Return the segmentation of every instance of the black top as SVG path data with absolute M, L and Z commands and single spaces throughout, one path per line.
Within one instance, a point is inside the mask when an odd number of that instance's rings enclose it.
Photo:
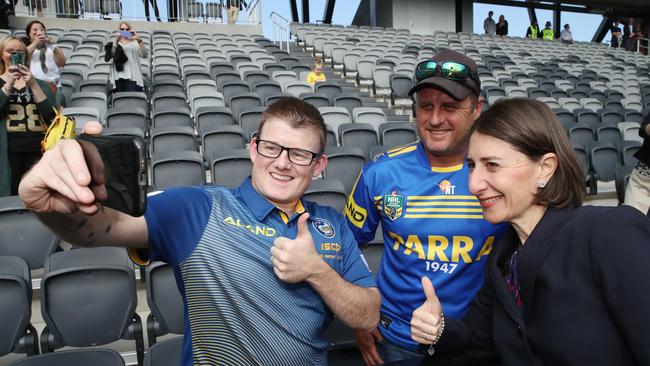
M 496 24 L 496 34 L 499 35 L 504 36 L 508 34 L 508 22 L 506 21 L 505 20 L 503 25 L 502 25 L 499 23 Z

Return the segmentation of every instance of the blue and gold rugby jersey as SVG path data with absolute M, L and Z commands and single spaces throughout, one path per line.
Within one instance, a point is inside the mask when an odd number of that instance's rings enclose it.
M 484 221 L 479 201 L 469 191 L 468 184 L 469 172 L 465 164 L 444 168 L 432 168 L 421 143 L 415 143 L 383 153 L 365 165 L 348 200 L 345 216 L 359 244 L 366 244 L 373 239 L 379 222 L 383 229 L 384 253 L 376 279 L 382 296 L 380 331 L 390 342 L 406 349 L 416 350 L 418 345 L 410 338 L 410 324 L 413 311 L 425 301 L 420 278 L 426 275 L 431 279 L 446 315 L 453 317 L 462 317 L 475 294 L 483 283 L 483 266 L 494 241 L 494 233 L 501 228 Z
M 327 365 L 327 343 L 322 333 L 331 320 L 332 314 L 318 293 L 307 283 L 288 284 L 277 278 L 272 269 L 270 249 L 276 236 L 295 238 L 297 234 L 297 219 L 300 213 L 310 212 L 309 227 L 317 250 L 323 259 L 346 280 L 358 286 L 375 287 L 375 283 L 342 216 L 333 209 L 305 201 L 299 202 L 296 213 L 288 217 L 260 195 L 247 180 L 235 191 L 216 186 L 171 189 L 150 197 L 145 216 L 148 228 L 150 259 L 166 261 L 173 266 L 177 283 L 184 299 L 185 311 L 185 338 L 181 365 Z

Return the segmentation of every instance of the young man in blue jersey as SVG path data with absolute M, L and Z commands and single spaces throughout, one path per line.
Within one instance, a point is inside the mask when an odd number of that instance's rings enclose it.
M 327 361 L 327 342 L 323 337 L 323 331 L 334 315 L 355 329 L 374 329 L 378 323 L 379 295 L 374 281 L 342 216 L 334 210 L 301 200 L 313 177 L 319 175 L 328 163 L 323 151 L 327 132 L 322 118 L 314 107 L 295 98 L 285 98 L 269 106 L 262 116 L 257 135 L 250 143 L 250 156 L 253 163 L 252 177 L 233 190 L 215 186 L 173 188 L 149 197 L 144 217 L 132 217 L 109 208 L 102 208 L 100 201 L 106 196 L 104 187 L 93 182 L 89 173 L 95 169 L 91 158 L 86 159 L 79 144 L 72 140 L 62 140 L 24 177 L 19 190 L 25 206 L 36 212 L 39 218 L 65 241 L 85 246 L 106 245 L 131 247 L 133 256 L 143 260 L 163 260 L 172 265 L 185 303 L 185 338 L 181 365 L 203 364 L 234 365 L 325 365 Z
M 379 328 L 371 331 L 357 331 L 357 342 L 367 366 L 406 359 L 423 359 L 427 352 L 411 339 L 410 324 L 413 311 L 424 302 L 425 296 L 421 284 L 421 277 L 426 276 L 431 279 L 444 306 L 461 317 L 483 281 L 482 267 L 494 241 L 496 227 L 483 219 L 479 202 L 469 191 L 468 182 L 469 172 L 465 162 L 470 128 L 481 113 L 480 82 L 474 61 L 452 50 L 442 50 L 433 57 L 417 65 L 415 72 L 416 83 L 410 91 L 411 95 L 416 93 L 418 142 L 390 150 L 376 157 L 364 167 L 350 195 L 345 214 L 350 227 L 360 245 L 368 244 L 374 237 L 377 227 L 381 223 L 385 248 L 377 278 L 382 300 Z

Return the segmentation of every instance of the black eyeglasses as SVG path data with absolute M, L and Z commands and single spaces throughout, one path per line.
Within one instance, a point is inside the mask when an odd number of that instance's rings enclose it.
M 308 166 L 316 159 L 322 155 L 321 153 L 315 153 L 308 150 L 297 148 L 289 148 L 267 140 L 257 139 L 256 141 L 257 145 L 256 150 L 260 155 L 270 158 L 277 158 L 286 150 L 289 161 L 297 165 Z
M 131 29 L 127 28 L 120 28 L 121 31 L 128 31 Z
M 476 85 L 479 89 L 480 82 L 477 77 L 468 66 L 458 62 L 452 61 L 446 61 L 441 63 L 431 60 L 428 60 L 421 62 L 416 66 L 415 73 L 416 81 L 420 81 L 437 75 L 438 68 L 441 71 L 439 75 L 446 79 L 456 81 L 466 81 L 469 77 Z

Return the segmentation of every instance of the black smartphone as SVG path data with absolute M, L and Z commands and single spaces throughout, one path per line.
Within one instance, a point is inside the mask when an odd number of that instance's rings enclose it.
M 144 141 L 138 136 L 101 136 L 82 134 L 77 137 L 77 141 L 81 144 L 92 178 L 93 184 L 104 184 L 107 192 L 107 198 L 99 202 L 103 205 L 125 213 L 132 216 L 142 216 L 146 209 L 147 178 Z

